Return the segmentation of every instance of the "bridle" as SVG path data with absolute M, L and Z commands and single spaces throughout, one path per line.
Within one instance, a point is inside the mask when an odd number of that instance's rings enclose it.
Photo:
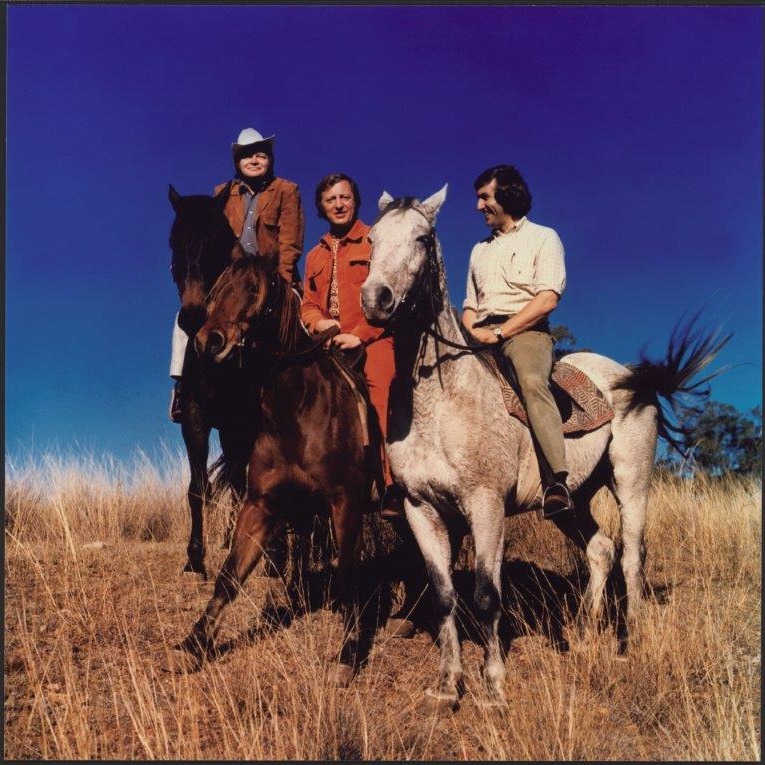
M 435 340 L 455 349 L 473 353 L 490 348 L 490 344 L 469 345 L 458 343 L 447 338 L 440 332 L 439 318 L 443 305 L 443 289 L 440 282 L 437 255 L 436 229 L 423 211 L 414 206 L 409 208 L 422 216 L 428 224 L 428 232 L 415 239 L 425 246 L 425 262 L 411 286 L 405 293 L 388 319 L 387 325 L 382 337 L 390 336 L 400 330 L 403 319 L 420 320 L 424 332 Z M 391 210 L 401 208 L 388 208 L 383 215 Z
M 267 341 L 268 335 L 279 333 L 273 322 L 278 319 L 278 280 L 283 278 L 275 271 L 268 279 L 266 300 L 261 310 L 250 319 L 237 321 L 237 337 L 232 348 L 237 350 L 239 368 L 243 366 L 243 357 L 246 351 L 259 351 L 272 359 L 274 367 L 284 368 L 310 360 L 319 354 L 328 338 L 340 331 L 335 327 L 312 338 L 310 344 L 298 350 L 290 351 L 280 351 Z

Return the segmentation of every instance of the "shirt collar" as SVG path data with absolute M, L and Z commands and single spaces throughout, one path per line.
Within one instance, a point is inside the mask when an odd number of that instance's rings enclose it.
M 232 193 L 237 193 L 241 195 L 251 196 L 259 194 L 271 185 L 273 179 L 269 179 L 254 191 L 243 181 L 239 178 L 235 178 L 232 187 Z
M 354 223 L 354 224 L 344 237 L 340 240 L 340 244 L 343 245 L 348 242 L 357 243 L 363 240 L 367 230 L 367 226 L 358 218 Z M 321 239 L 321 243 L 326 247 L 331 249 L 331 241 L 333 237 L 328 231 Z
M 494 239 L 513 233 L 520 231 L 527 221 L 527 217 L 523 216 L 522 218 L 517 221 L 513 227 L 506 232 L 503 232 L 498 229 L 494 229 L 492 238 Z

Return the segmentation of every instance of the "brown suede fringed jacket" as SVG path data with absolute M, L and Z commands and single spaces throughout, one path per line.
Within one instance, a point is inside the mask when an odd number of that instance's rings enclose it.
M 255 232 L 258 254 L 277 260 L 279 273 L 289 283 L 300 287 L 300 275 L 296 264 L 302 254 L 305 228 L 304 214 L 297 184 L 281 178 L 276 177 L 258 195 L 255 213 Z M 232 229 L 237 237 L 241 237 L 244 224 L 244 207 L 242 181 L 234 180 L 224 212 Z M 215 195 L 224 187 L 225 183 L 215 187 Z

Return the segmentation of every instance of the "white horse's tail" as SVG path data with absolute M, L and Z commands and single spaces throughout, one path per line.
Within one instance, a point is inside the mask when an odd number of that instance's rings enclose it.
M 732 338 L 732 333 L 721 336 L 719 329 L 712 332 L 694 327 L 699 315 L 697 312 L 686 324 L 678 323 L 672 333 L 664 360 L 652 362 L 643 352 L 639 363 L 627 366 L 631 372 L 613 387 L 633 392 L 630 408 L 639 409 L 649 405 L 655 405 L 659 413 L 658 434 L 682 454 L 681 444 L 679 437 L 687 433 L 687 428 L 683 427 L 683 421 L 701 411 L 700 405 L 709 395 L 708 382 L 728 368 L 722 368 L 696 380 L 700 372 L 712 362 L 722 348 Z

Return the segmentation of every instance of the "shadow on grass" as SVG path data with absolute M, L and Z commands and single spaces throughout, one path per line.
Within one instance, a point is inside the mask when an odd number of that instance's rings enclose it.
M 499 629 L 503 650 L 506 654 L 515 638 L 536 634 L 546 637 L 553 649 L 562 652 L 570 650 L 564 629 L 578 615 L 589 576 L 585 562 L 581 561 L 568 573 L 562 574 L 518 558 L 504 561 L 502 568 L 502 614 Z M 375 636 L 392 617 L 405 617 L 413 622 L 416 631 L 428 632 L 435 642 L 437 635 L 422 559 L 410 534 L 399 532 L 391 549 L 361 562 L 356 570 L 357 603 L 360 607 L 360 638 L 357 662 L 360 667 L 367 661 Z M 332 592 L 334 570 L 329 564 L 318 570 L 311 571 L 291 592 L 286 605 L 268 603 L 260 614 L 258 622 L 233 639 L 218 646 L 213 655 L 219 657 L 237 648 L 251 645 L 275 631 L 288 629 L 295 620 L 321 609 L 341 610 Z M 628 632 L 625 615 L 626 591 L 620 561 L 617 557 L 606 587 L 604 612 L 599 628 L 615 630 L 619 653 L 627 652 Z M 458 623 L 460 640 L 481 643 L 480 626 L 473 609 L 474 571 L 463 569 L 454 570 L 453 581 L 458 597 L 460 616 Z M 653 586 L 646 584 L 642 597 L 662 604 L 667 603 L 672 592 L 669 584 Z M 394 615 L 395 591 L 404 581 L 405 599 Z

